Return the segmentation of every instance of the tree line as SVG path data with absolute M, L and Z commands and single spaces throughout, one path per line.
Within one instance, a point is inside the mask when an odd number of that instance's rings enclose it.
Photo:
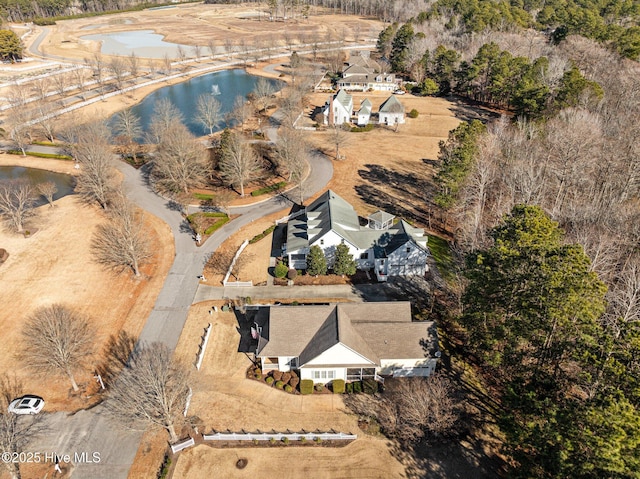
M 461 283 L 456 320 L 464 329 L 465 350 L 476 363 L 486 385 L 500 403 L 499 424 L 505 436 L 505 447 L 514 464 L 509 477 L 636 477 L 640 452 L 640 397 L 638 393 L 640 344 L 640 259 L 638 255 L 637 200 L 640 192 L 637 167 L 640 156 L 637 141 L 640 101 L 637 65 L 581 37 L 570 37 L 553 52 L 571 61 L 559 79 L 574 75 L 573 82 L 598 84 L 600 93 L 567 94 L 540 118 L 503 118 L 485 125 L 477 121 L 463 122 L 441 143 L 436 176 L 437 194 L 429 199 L 441 208 L 461 259 Z M 480 47 L 477 53 L 497 52 L 495 46 Z M 576 68 L 585 80 L 576 80 Z M 491 80 L 476 87 L 491 86 Z

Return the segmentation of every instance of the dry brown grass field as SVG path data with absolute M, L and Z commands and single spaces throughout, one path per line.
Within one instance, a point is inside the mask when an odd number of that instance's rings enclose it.
M 67 196 L 56 201 L 53 208 L 46 205 L 38 208 L 35 217 L 27 223 L 38 230 L 29 239 L 0 227 L 0 246 L 9 252 L 9 259 L 0 266 L 0 283 L 2 287 L 2 306 L 0 310 L 0 342 L 3 346 L 0 358 L 0 371 L 11 373 L 24 382 L 26 392 L 40 395 L 46 399 L 45 411 L 71 410 L 85 407 L 89 404 L 83 393 L 71 394 L 71 386 L 66 378 L 49 377 L 43 378 L 28 371 L 15 355 L 21 348 L 20 331 L 23 322 L 36 308 L 54 303 L 63 303 L 76 309 L 94 323 L 98 332 L 96 343 L 98 353 L 110 335 L 124 329 L 134 335 L 139 334 L 152 308 L 173 260 L 173 238 L 167 225 L 151 215 L 145 215 L 145 221 L 156 253 L 152 262 L 142 268 L 143 279 L 135 279 L 128 273 L 118 274 L 108 271 L 93 261 L 89 247 L 95 227 L 106 219 L 97 207 L 83 204 L 77 196 Z M 0 165 L 16 165 L 37 167 L 67 173 L 73 172 L 72 163 L 66 161 L 46 160 L 1 155 Z M 78 377 L 78 382 L 92 390 L 94 386 L 93 369 Z

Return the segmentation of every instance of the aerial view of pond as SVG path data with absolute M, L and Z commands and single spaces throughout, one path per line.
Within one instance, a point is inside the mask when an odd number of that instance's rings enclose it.
M 0 166 L 0 180 L 13 179 L 29 179 L 34 185 L 40 183 L 50 181 L 56 183 L 57 191 L 54 195 L 54 201 L 69 194 L 73 193 L 74 184 L 74 180 L 72 176 L 64 174 L 51 172 L 46 170 L 14 166 Z M 37 205 L 44 204 L 47 202 L 42 198 L 38 198 Z
M 144 131 L 148 131 L 156 102 L 162 99 L 167 98 L 179 109 L 183 116 L 185 124 L 192 133 L 197 136 L 205 135 L 209 132 L 195 119 L 197 108 L 198 97 L 203 94 L 212 95 L 221 103 L 221 117 L 232 110 L 235 98 L 239 95 L 246 98 L 247 94 L 254 90 L 259 77 L 250 75 L 240 68 L 231 70 L 225 70 L 197 77 L 185 82 L 162 88 L 149 95 L 140 103 L 132 108 L 133 112 L 141 119 L 141 124 Z M 281 88 L 282 82 L 275 80 L 269 80 L 276 91 Z M 218 126 L 218 130 L 225 127 L 224 121 Z M 113 116 L 109 123 L 113 124 Z
M 164 36 L 153 32 L 153 30 L 140 30 L 138 31 L 127 31 L 112 33 L 87 35 L 80 37 L 80 39 L 97 41 L 101 42 L 101 53 L 109 55 L 115 55 L 128 56 L 135 51 L 137 57 L 152 58 L 164 58 L 166 54 L 171 59 L 178 59 L 178 47 L 181 46 L 188 56 L 195 56 L 194 48 L 192 46 L 166 42 L 163 40 Z

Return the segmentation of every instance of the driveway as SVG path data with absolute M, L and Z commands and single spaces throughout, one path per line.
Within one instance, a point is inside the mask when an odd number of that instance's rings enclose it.
M 189 309 L 195 299 L 199 284 L 198 278 L 208 257 L 230 236 L 249 223 L 262 217 L 291 207 L 292 203 L 287 197 L 279 196 L 257 204 L 230 209 L 232 213 L 239 216 L 215 232 L 201 248 L 196 247 L 190 231 L 186 226 L 184 219 L 171 202 L 156 194 L 147 183 L 145 168 L 138 170 L 122 162 L 117 162 L 117 167 L 124 176 L 124 188 L 129 198 L 141 208 L 165 221 L 171 228 L 174 236 L 176 253 L 174 262 L 154 307 L 141 333 L 139 340 L 145 342 L 159 341 L 174 350 L 187 317 Z M 110 418 L 101 405 L 90 410 L 81 411 L 71 416 L 59 413 L 44 416 L 49 432 L 29 446 L 35 451 L 54 451 L 60 454 L 69 454 L 73 460 L 75 453 L 89 452 L 89 457 L 95 452 L 100 453 L 100 462 L 87 462 L 74 464 L 73 477 L 81 479 L 126 479 L 143 434 L 125 429 Z M 305 199 L 325 188 L 333 173 L 331 161 L 323 156 L 316 155 L 310 158 L 311 171 L 304 185 Z M 296 190 L 289 193 L 292 198 L 299 198 Z

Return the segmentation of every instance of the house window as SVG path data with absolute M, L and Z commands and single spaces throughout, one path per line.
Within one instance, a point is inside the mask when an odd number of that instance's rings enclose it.
M 321 239 L 320 241 L 320 245 L 324 245 L 324 239 Z
M 316 379 L 331 380 L 335 378 L 335 370 L 317 370 L 313 372 L 313 378 Z
M 407 253 L 410 253 L 411 252 L 411 248 L 409 247 L 407 247 L 406 250 Z
M 345 240 L 343 239 L 341 239 L 341 244 L 344 244 L 345 242 Z
M 367 252 L 360 254 L 360 259 L 363 259 L 368 260 L 368 252 Z

